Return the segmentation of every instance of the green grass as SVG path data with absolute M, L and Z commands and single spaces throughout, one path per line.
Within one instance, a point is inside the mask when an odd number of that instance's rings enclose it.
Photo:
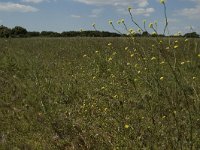
M 0 149 L 20 149 L 24 150 L 47 149 L 51 150 L 58 149 L 129 149 L 161 149 L 165 150 L 174 149 L 174 150 L 181 149 L 185 150 L 190 149 L 200 149 L 200 56 L 200 39 L 189 39 L 186 43 L 184 39 L 161 39 L 163 42 L 155 38 L 138 38 L 134 39 L 118 38 L 34 38 L 29 39 L 0 39 Z M 173 47 L 178 44 L 178 49 Z

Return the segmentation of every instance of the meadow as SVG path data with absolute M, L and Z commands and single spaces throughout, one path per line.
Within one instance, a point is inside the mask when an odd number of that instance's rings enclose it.
M 0 39 L 0 149 L 16 150 L 57 149 L 110 149 L 115 150 L 120 149 L 163 149 L 161 150 L 178 149 L 200 149 L 200 55 L 200 39 L 170 38 L 76 38 L 36 38 L 14 39 Z

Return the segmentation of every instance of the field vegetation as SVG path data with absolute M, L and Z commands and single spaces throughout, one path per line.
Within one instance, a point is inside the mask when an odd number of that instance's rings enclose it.
M 127 38 L 72 38 L 68 39 L 62 38 L 41 39 L 37 38 L 33 39 L 0 39 L 0 46 L 0 117 L 1 149 L 200 149 L 200 133 L 200 112 L 200 81 L 199 77 L 200 71 L 200 43 L 199 39 L 172 39 L 164 38 L 160 40 L 158 45 L 157 38 L 136 38 L 131 40 Z
M 34 149 L 49 150 L 92 149 L 105 150 L 103 149 L 120 150 L 128 149 L 144 150 L 149 149 L 154 150 L 195 150 L 200 149 L 200 44 L 199 38 L 167 37 L 159 37 L 156 28 L 157 23 L 150 23 L 149 28 L 154 31 L 151 35 L 156 37 L 149 37 L 145 27 L 146 20 L 144 23 L 144 30 L 135 22 L 130 8 L 128 8 L 132 21 L 139 29 L 136 31 L 127 28 L 125 21 L 122 18 L 117 24 L 123 25 L 129 35 L 124 37 L 106 38 L 79 37 L 73 38 L 0 38 L 0 149 L 10 150 L 36 150 Z M 168 25 L 165 1 L 161 0 L 165 10 L 165 21 L 166 19 L 163 36 L 168 32 Z M 112 21 L 108 21 L 112 28 L 120 35 L 122 34 L 116 27 Z M 143 33 L 147 33 L 146 37 L 135 37 L 135 33 Z M 96 30 L 95 24 L 93 24 L 94 29 Z

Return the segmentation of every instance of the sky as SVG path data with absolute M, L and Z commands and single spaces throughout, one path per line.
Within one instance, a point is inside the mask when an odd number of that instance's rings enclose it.
M 0 0 L 0 24 L 12 28 L 15 26 L 21 26 L 25 28 L 30 31 L 53 31 L 57 32 L 68 31 L 73 31 L 71 30 L 79 31 L 80 29 L 87 30 L 93 30 L 92 24 L 95 23 L 98 30 L 113 31 L 111 26 L 108 23 L 109 20 L 112 20 L 117 29 L 123 32 L 125 28 L 121 25 L 118 25 L 117 22 L 120 19 L 124 19 L 128 27 L 137 30 L 137 28 L 131 21 L 130 16 L 128 13 L 128 7 L 132 7 L 131 11 L 133 15 L 135 20 L 143 27 L 143 20 L 146 20 L 148 25 L 148 23 L 158 21 L 158 29 L 161 34 L 163 31 L 164 20 L 164 16 L 163 5 L 157 0 Z M 185 32 L 195 31 L 200 34 L 200 0 L 167 0 L 166 2 L 168 19 L 169 21 L 169 31 L 171 35 L 178 32 L 187 33 Z M 151 31 L 149 28 L 148 30 L 150 33 Z

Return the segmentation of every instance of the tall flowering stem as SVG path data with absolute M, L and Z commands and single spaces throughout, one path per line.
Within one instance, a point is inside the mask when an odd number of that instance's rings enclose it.
M 114 30 L 121 35 L 123 35 L 120 31 L 115 28 L 115 26 L 114 26 L 112 21 L 109 21 L 109 24 L 112 26 L 113 30 Z
M 95 31 L 97 31 L 95 22 L 94 24 L 92 24 L 93 27 Z
M 137 23 L 134 19 L 132 13 L 131 12 L 131 8 L 129 6 L 128 10 L 131 17 L 132 22 L 143 32 L 145 31 L 137 24 Z
M 164 6 L 164 11 L 165 17 L 165 21 L 164 34 L 163 32 L 164 36 L 168 27 L 168 21 L 167 14 L 167 10 L 166 5 L 164 0 L 162 3 Z

